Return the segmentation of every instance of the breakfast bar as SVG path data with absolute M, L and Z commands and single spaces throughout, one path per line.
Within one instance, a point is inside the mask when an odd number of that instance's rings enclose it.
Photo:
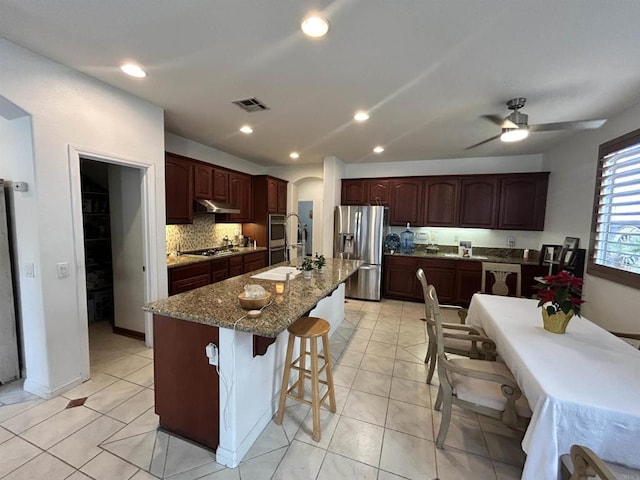
M 155 404 L 161 427 L 215 450 L 217 462 L 230 467 L 236 467 L 272 417 L 276 410 L 286 346 L 285 330 L 302 315 L 319 316 L 330 322 L 332 334 L 344 319 L 344 282 L 360 267 L 361 261 L 328 259 L 323 274 L 315 271 L 311 279 L 304 279 L 301 273 L 290 279 L 283 294 L 276 294 L 276 280 L 255 277 L 285 265 L 280 264 L 199 288 L 146 305 L 144 309 L 154 314 L 154 352 Z M 247 284 L 260 285 L 271 294 L 271 300 L 254 319 L 249 317 L 237 300 Z

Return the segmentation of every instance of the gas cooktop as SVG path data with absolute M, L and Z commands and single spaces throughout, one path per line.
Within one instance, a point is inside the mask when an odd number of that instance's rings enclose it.
M 220 247 L 216 247 L 208 248 L 197 250 L 182 252 L 185 254 L 193 255 L 210 256 L 214 256 L 231 253 L 239 252 L 239 249 L 234 247 L 228 246 L 224 246 Z

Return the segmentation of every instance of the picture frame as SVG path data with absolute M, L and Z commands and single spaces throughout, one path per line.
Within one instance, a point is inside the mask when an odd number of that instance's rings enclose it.
M 562 256 L 559 260 L 563 266 L 572 266 L 574 260 L 576 256 L 577 251 L 579 244 L 579 238 L 575 237 L 565 237 L 562 247 Z
M 551 265 L 559 263 L 560 256 L 562 249 L 562 245 L 554 244 L 543 244 L 540 251 L 539 260 L 539 265 Z

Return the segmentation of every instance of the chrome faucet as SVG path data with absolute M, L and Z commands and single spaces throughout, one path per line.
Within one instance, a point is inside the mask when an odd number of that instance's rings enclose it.
M 304 232 L 300 218 L 298 214 L 292 212 L 285 215 L 285 221 L 286 221 L 293 216 L 297 218 L 298 231 L 302 231 L 300 243 L 293 243 L 288 246 L 288 235 L 287 228 L 288 222 L 285 223 L 285 252 L 287 265 L 291 263 L 291 256 L 290 247 L 301 247 L 302 251 L 302 255 L 304 258 L 306 251 L 306 240 Z

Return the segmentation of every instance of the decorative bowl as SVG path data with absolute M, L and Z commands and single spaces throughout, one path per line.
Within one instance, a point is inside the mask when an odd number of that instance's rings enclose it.
M 260 298 L 246 298 L 244 292 L 238 295 L 238 299 L 241 307 L 250 310 L 259 309 L 263 307 L 268 304 L 271 298 L 271 292 L 266 291 L 264 296 Z

